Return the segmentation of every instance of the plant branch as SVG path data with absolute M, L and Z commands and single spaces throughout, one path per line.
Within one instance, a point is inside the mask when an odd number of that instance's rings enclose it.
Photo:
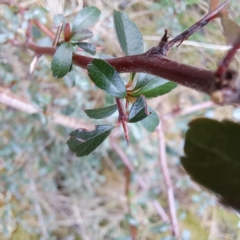
M 55 34 L 44 25 L 39 21 L 37 19 L 33 19 L 33 23 L 42 31 L 53 40 L 55 36 Z
M 229 1 L 230 0 L 228 0 L 226 1 L 217 7 L 217 8 L 210 12 L 200 20 L 194 24 L 189 28 L 177 36 L 168 43 L 169 51 L 174 45 L 178 44 L 178 46 L 185 40 L 192 35 L 201 29 L 212 20 L 218 17 L 220 11 L 226 6 Z
M 167 59 L 164 55 L 176 44 L 180 45 L 183 41 L 206 25 L 210 21 L 218 16 L 220 12 L 230 0 L 227 0 L 205 16 L 200 20 L 184 32 L 168 42 L 168 37 L 166 31 L 159 45 L 142 54 L 109 59 L 105 60 L 114 67 L 119 73 L 143 72 L 155 75 L 202 92 L 211 95 L 214 101 L 219 104 L 240 103 L 240 78 L 236 71 L 228 70 L 226 69 L 224 77 L 221 82 L 217 81 L 216 76 L 214 72 L 199 68 L 177 62 Z M 30 41 L 24 44 L 19 44 L 11 40 L 11 43 L 33 51 L 38 55 L 42 55 L 44 54 L 53 56 L 56 50 L 56 47 L 40 47 Z M 73 54 L 73 64 L 86 69 L 88 65 L 94 58 L 82 56 L 78 54 Z M 39 27 L 46 33 L 46 29 L 39 25 Z M 235 50 L 229 59 L 231 59 L 235 52 Z
M 240 48 L 240 34 L 236 41 L 233 45 L 231 49 L 228 52 L 221 63 L 216 72 L 216 77 L 220 78 L 221 79 L 223 78 L 226 73 L 227 70 L 233 58 L 236 53 Z
M 178 239 L 180 238 L 179 233 L 178 223 L 177 218 L 176 212 L 175 205 L 174 195 L 172 182 L 170 177 L 169 170 L 167 164 L 166 153 L 166 149 L 164 135 L 163 129 L 161 121 L 157 129 L 158 133 L 159 141 L 159 164 L 160 164 L 164 180 L 167 190 L 168 203 L 169 207 L 170 214 L 170 218 L 172 229 L 172 235 Z
M 211 95 L 213 93 L 217 91 L 221 91 L 223 89 L 231 92 L 235 92 L 235 94 L 230 100 L 229 98 L 224 101 L 218 102 L 222 104 L 235 103 L 240 103 L 240 90 L 237 89 L 237 86 L 240 86 L 240 79 L 236 71 L 233 79 L 228 79 L 228 81 L 232 83 L 223 86 L 216 81 L 215 74 L 214 72 L 173 61 L 166 58 L 161 55 L 155 54 L 148 54 L 148 52 L 142 54 L 122 57 L 109 59 L 105 60 L 114 67 L 115 67 L 117 71 L 121 73 L 134 72 L 144 72 L 167 79 L 182 85 Z M 31 50 L 38 54 L 54 55 L 56 49 L 51 47 L 42 47 L 38 46 L 32 42 L 28 42 L 30 43 L 20 44 L 14 43 L 14 44 Z M 93 58 L 79 55 L 80 54 L 73 54 L 73 63 L 78 66 L 86 69 L 88 64 L 93 60 Z M 232 71 L 227 71 L 226 75 L 227 74 Z M 231 77 L 233 75 L 230 73 Z

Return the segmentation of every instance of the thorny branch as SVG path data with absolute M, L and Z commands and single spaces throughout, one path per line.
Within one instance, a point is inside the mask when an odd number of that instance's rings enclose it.
M 142 54 L 122 57 L 109 59 L 105 60 L 109 63 L 120 73 L 135 72 L 146 72 L 169 80 L 188 87 L 192 88 L 210 95 L 217 104 L 229 104 L 240 103 L 240 77 L 236 71 L 227 69 L 228 65 L 223 61 L 224 70 L 221 76 L 221 82 L 216 76 L 215 72 L 195 67 L 170 60 L 166 58 L 167 52 L 176 44 L 180 45 L 185 40 L 194 33 L 198 31 L 210 21 L 218 17 L 218 13 L 222 10 L 229 1 L 228 0 L 209 13 L 188 29 L 170 41 L 169 42 L 166 32 L 158 46 L 153 48 Z M 54 47 L 40 47 L 30 41 L 20 44 L 15 40 L 10 42 L 17 46 L 32 50 L 36 55 L 54 55 L 56 48 Z M 77 54 L 73 54 L 73 64 L 86 69 L 88 64 L 93 60 L 93 58 L 84 56 Z M 232 57 L 228 57 L 227 60 L 231 60 L 237 49 L 239 44 L 230 49 L 229 54 Z M 45 29 L 41 26 L 40 26 L 43 31 Z M 50 35 L 48 31 L 45 34 Z

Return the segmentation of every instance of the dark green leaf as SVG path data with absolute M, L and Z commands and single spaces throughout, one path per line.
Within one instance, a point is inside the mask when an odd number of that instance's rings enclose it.
M 96 119 L 100 119 L 105 118 L 112 115 L 117 109 L 117 105 L 115 104 L 107 107 L 95 109 L 86 109 L 85 112 L 88 116 L 88 117 Z
M 116 97 L 121 98 L 125 98 L 127 94 L 126 93 L 126 89 L 124 84 L 120 76 L 116 70 L 109 64 L 103 60 L 99 59 L 94 59 L 88 66 L 88 72 L 89 76 L 95 84 L 96 86 L 105 91 L 110 95 Z
M 147 84 L 152 80 L 155 78 L 158 78 L 155 76 L 150 74 L 144 73 L 140 73 L 138 77 L 138 79 L 135 87 L 134 90 L 136 90 L 142 87 Z
M 75 43 L 79 42 L 80 41 L 86 40 L 87 39 L 92 38 L 93 34 L 92 32 L 86 29 L 83 30 L 79 32 L 74 33 L 71 37 L 70 40 L 70 42 Z
M 110 126 L 98 125 L 95 130 L 91 131 L 89 131 L 85 129 L 78 129 L 70 133 L 70 138 L 67 142 L 69 148 L 72 152 L 76 153 L 77 154 L 75 155 L 80 157 L 88 155 L 96 149 L 110 134 L 114 127 Z
M 72 63 L 72 57 L 73 51 L 72 46 L 71 44 L 67 42 L 63 42 L 57 49 L 53 57 L 51 65 L 51 69 L 54 77 L 60 78 L 64 76 L 70 71 Z
M 79 32 L 80 31 L 84 29 L 86 29 L 93 25 L 98 20 L 100 16 L 100 12 L 96 7 L 90 6 L 91 7 L 86 7 L 81 10 L 78 14 L 74 20 L 72 28 L 73 33 Z
M 89 43 L 84 42 L 80 42 L 76 44 L 78 45 L 78 46 L 84 50 L 84 51 L 93 55 L 96 53 L 96 49 L 95 46 Z
M 141 95 L 143 95 L 148 98 L 160 96 L 165 94 L 169 92 L 177 86 L 177 84 L 173 82 L 168 81 L 158 77 L 157 77 L 153 79 L 144 86 L 137 92 L 131 94 L 132 96 L 137 97 Z
M 146 100 L 144 96 L 140 96 L 134 103 L 131 108 L 130 111 L 128 118 L 128 122 L 133 123 L 140 121 L 145 118 L 149 115 L 149 113 L 147 109 L 147 105 Z
M 58 14 L 54 16 L 53 19 L 54 26 L 57 27 L 61 25 L 59 24 L 65 24 L 66 22 L 65 16 L 62 14 Z
M 192 179 L 207 188 L 211 190 L 220 196 L 220 200 L 221 202 L 234 208 L 240 210 L 240 150 L 239 146 L 240 138 L 240 124 L 231 121 L 225 120 L 221 122 L 210 119 L 203 118 L 201 119 L 197 119 L 189 123 L 190 127 L 186 134 L 186 137 L 184 149 L 186 156 L 181 158 L 183 166 Z
M 150 132 L 154 132 L 156 128 L 159 124 L 159 118 L 157 114 L 152 108 L 148 107 L 148 111 L 152 114 L 150 114 L 145 118 L 141 121 L 142 126 L 148 131 Z
M 142 35 L 139 30 L 135 23 L 134 23 L 130 20 L 126 14 L 118 11 L 114 11 L 114 21 L 115 29 L 117 34 L 118 40 L 123 51 L 126 55 L 134 55 L 143 53 L 143 40 Z

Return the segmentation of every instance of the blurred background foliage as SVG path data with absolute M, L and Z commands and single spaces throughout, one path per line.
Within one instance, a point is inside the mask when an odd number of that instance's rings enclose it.
M 159 165 L 158 152 L 158 133 L 149 134 L 140 124 L 129 124 L 132 144 L 128 148 L 120 130 L 116 130 L 111 138 L 102 144 L 94 153 L 87 157 L 77 158 L 69 150 L 66 144 L 69 134 L 73 129 L 55 123 L 53 117 L 45 113 L 49 110 L 74 119 L 82 124 L 102 124 L 102 121 L 88 119 L 83 110 L 87 108 L 98 108 L 115 101 L 97 88 L 89 80 L 85 70 L 73 66 L 72 72 L 62 79 L 53 78 L 50 69 L 51 57 L 41 56 L 32 75 L 28 75 L 29 66 L 34 56 L 32 52 L 13 47 L 7 40 L 17 35 L 22 42 L 26 40 L 25 32 L 30 19 L 37 19 L 51 30 L 53 16 L 58 13 L 64 13 L 70 22 L 83 6 L 93 5 L 99 8 L 102 13 L 100 20 L 92 29 L 95 34 L 91 41 L 97 48 L 97 56 L 123 56 L 114 32 L 112 15 L 113 9 L 118 9 L 127 13 L 140 29 L 144 37 L 146 50 L 154 46 L 164 33 L 164 29 L 168 29 L 171 37 L 180 33 L 208 12 L 208 0 L 188 0 L 184 1 L 164 0 L 74 0 L 70 1 L 58 0 L 24 0 L 15 2 L 17 7 L 0 5 L 0 94 L 5 91 L 13 93 L 13 101 L 15 96 L 29 102 L 36 108 L 41 109 L 40 113 L 28 114 L 0 102 L 0 239 L 26 240 L 31 239 L 61 239 L 65 240 L 82 239 L 106 239 L 125 240 L 130 239 L 129 224 L 136 226 L 138 230 L 138 239 L 172 239 L 169 225 L 162 221 L 152 204 L 152 200 L 158 200 L 168 214 L 167 192 Z M 212 195 L 192 182 L 182 169 L 178 158 L 183 154 L 184 135 L 189 121 L 199 115 L 218 119 L 229 118 L 240 120 L 240 112 L 238 108 L 212 106 L 207 96 L 192 90 L 179 86 L 171 93 L 148 102 L 157 111 L 164 129 L 168 164 L 174 188 L 177 212 L 182 240 L 197 240 L 240 239 L 240 220 L 234 212 L 219 205 Z M 168 57 L 174 60 L 195 66 L 214 70 L 225 52 L 220 49 L 215 49 L 216 45 L 224 45 L 225 41 L 218 22 L 214 21 L 189 39 L 197 46 L 191 46 L 189 42 L 172 50 Z M 129 194 L 131 213 L 129 217 L 125 185 L 124 165 L 119 152 L 123 151 L 135 168 L 132 174 Z M 47 46 L 51 45 L 51 40 L 33 24 L 32 33 L 36 43 Z M 240 24 L 240 4 L 233 0 L 229 5 L 231 16 Z M 142 191 L 137 182 L 138 175 L 143 179 L 146 187 Z M 239 70 L 240 56 L 238 53 L 232 65 Z M 109 124 L 116 122 L 117 114 L 103 121 Z M 17 13 L 16 7 L 28 8 L 21 14 Z M 209 49 L 198 43 L 209 43 Z M 207 103 L 206 107 L 201 103 Z

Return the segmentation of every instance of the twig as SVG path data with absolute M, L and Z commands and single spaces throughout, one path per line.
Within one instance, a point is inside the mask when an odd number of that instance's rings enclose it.
M 208 49 L 220 51 L 226 51 L 232 48 L 232 46 L 220 45 L 205 43 L 188 40 L 186 40 L 181 44 L 184 45 L 191 46 L 199 48 L 203 48 Z M 144 36 L 143 39 L 147 41 L 155 41 L 159 42 L 159 40 L 160 36 Z M 240 51 L 239 49 L 238 51 Z
M 15 109 L 28 113 L 28 114 L 41 113 L 41 109 L 36 106 L 35 106 L 26 99 L 19 97 L 9 91 L 11 90 L 1 87 L 0 88 L 0 103 L 4 104 Z M 47 117 L 55 123 L 63 126 L 75 129 L 78 128 L 82 128 L 93 129 L 94 127 L 92 124 L 83 122 L 83 121 L 66 116 L 49 110 L 45 113 Z
M 179 117 L 194 113 L 194 112 L 203 110 L 217 106 L 211 101 L 206 101 L 204 102 L 187 107 L 186 108 L 175 111 L 172 111 L 163 115 L 162 116 L 161 118 L 163 119 L 175 116 Z
M 239 50 L 240 46 L 240 35 L 239 35 L 236 41 L 233 45 L 231 49 L 228 52 L 222 61 L 220 65 L 216 71 L 216 76 L 221 79 L 222 79 L 226 72 L 233 58 L 238 50 Z
M 167 189 L 167 193 L 169 209 L 170 213 L 170 218 L 172 230 L 172 235 L 178 239 L 180 239 L 179 235 L 179 231 L 177 217 L 176 213 L 174 195 L 172 182 L 170 177 L 168 168 L 167 164 L 166 155 L 166 149 L 165 145 L 164 134 L 162 126 L 162 125 L 161 121 L 157 129 L 158 133 L 159 141 L 159 163 L 161 167 L 162 172 L 164 179 L 165 184 Z
M 134 167 L 125 153 L 119 146 L 116 142 L 116 140 L 112 138 L 111 141 L 112 148 L 114 149 L 117 154 L 121 159 L 126 167 L 131 171 L 129 172 L 134 172 Z M 164 222 L 169 222 L 169 220 L 168 216 L 163 208 L 157 200 L 153 200 L 152 203 L 157 212 L 161 218 Z M 147 190 L 147 186 L 145 182 L 141 177 L 142 176 L 138 176 L 137 179 L 138 184 L 143 190 Z
M 175 39 L 170 40 L 168 44 L 169 50 L 175 45 L 177 44 L 179 45 L 185 40 L 196 32 L 200 30 L 201 29 L 212 20 L 218 17 L 219 16 L 219 12 L 226 6 L 229 1 L 230 0 L 226 0 L 225 2 L 220 5 L 215 9 L 210 12 L 200 20 L 194 24 L 186 30 L 174 38 Z
M 158 76 L 188 87 L 208 94 L 212 96 L 217 92 L 223 96 L 220 102 L 216 97 L 212 98 L 219 104 L 225 104 L 240 103 L 240 89 L 235 87 L 240 85 L 240 78 L 237 72 L 229 69 L 226 73 L 230 77 L 227 84 L 221 85 L 216 81 L 216 77 L 214 72 L 173 61 L 166 58 L 160 54 L 151 54 L 151 48 L 149 51 L 142 54 L 109 59 L 105 60 L 114 67 L 119 73 L 138 72 L 144 72 Z M 44 54 L 53 55 L 56 50 L 55 48 L 38 46 L 32 42 L 21 44 L 11 41 L 12 44 L 17 46 L 29 49 L 40 55 Z M 92 58 L 73 53 L 73 64 L 83 68 L 87 68 L 87 65 L 94 59 Z M 225 92 L 229 93 L 227 97 L 225 97 Z
M 37 27 L 41 30 L 48 36 L 52 39 L 54 39 L 55 35 L 55 34 L 44 25 L 39 21 L 36 19 L 34 19 L 33 22 Z

